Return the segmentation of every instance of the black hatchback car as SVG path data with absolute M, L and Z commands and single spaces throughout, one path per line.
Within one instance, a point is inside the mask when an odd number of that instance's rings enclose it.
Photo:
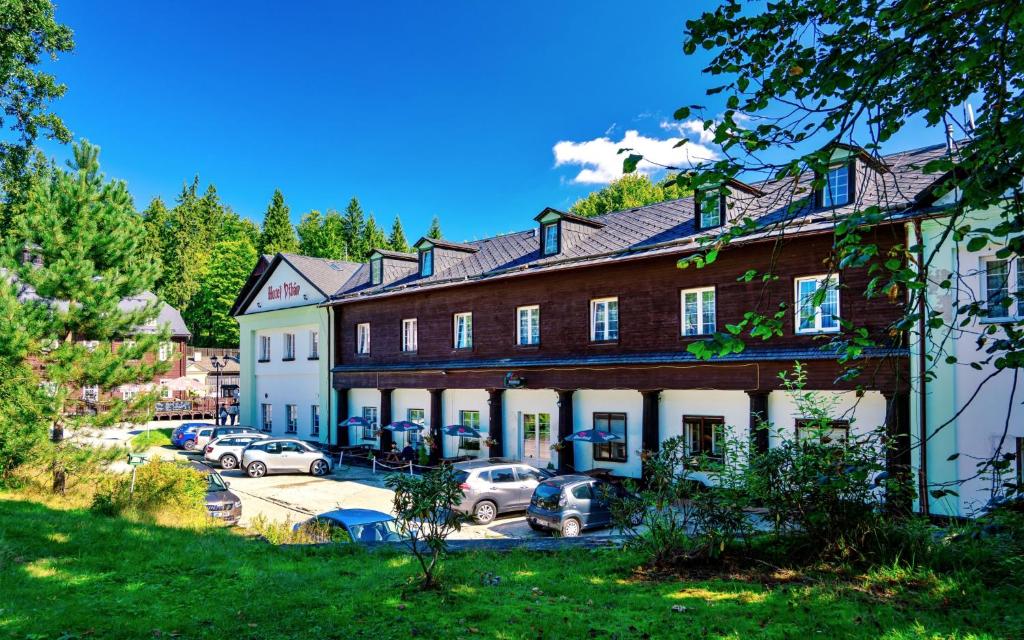
M 565 475 L 544 480 L 536 487 L 527 510 L 527 522 L 532 529 L 539 531 L 547 530 L 557 532 L 566 537 L 576 537 L 585 529 L 608 526 L 612 525 L 612 516 L 608 500 L 610 495 L 625 496 L 624 490 L 618 485 L 583 475 Z

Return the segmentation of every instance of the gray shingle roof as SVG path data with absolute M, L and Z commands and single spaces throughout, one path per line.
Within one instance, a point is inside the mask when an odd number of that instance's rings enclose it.
M 362 263 L 311 257 L 295 254 L 281 254 L 282 259 L 286 262 L 328 297 L 341 288 L 362 265 Z
M 167 326 L 171 333 L 172 337 L 179 337 L 190 338 L 191 334 L 184 321 L 180 312 L 166 303 L 161 303 L 160 310 L 157 317 L 151 322 L 138 328 L 139 333 L 152 333 L 157 331 L 159 327 Z M 136 296 L 120 300 L 118 307 L 124 311 L 133 311 L 141 308 L 157 300 L 156 295 L 147 291 Z
M 434 275 L 421 278 L 414 269 L 405 275 L 375 287 L 369 285 L 369 268 L 360 268 L 334 294 L 335 299 L 383 295 L 415 288 L 428 288 L 466 280 L 487 279 L 588 264 L 598 264 L 634 256 L 673 253 L 697 248 L 696 239 L 715 231 L 701 231 L 695 227 L 693 196 L 605 214 L 591 219 L 605 225 L 587 233 L 573 234 L 570 242 L 564 242 L 559 255 L 545 257 L 540 254 L 540 240 L 536 228 L 461 244 L 437 241 L 437 246 L 454 246 L 474 249 L 457 260 L 435 261 Z M 922 172 L 924 164 L 943 155 L 946 147 L 942 144 L 891 154 L 881 159 L 888 171 L 880 172 L 870 166 L 858 171 L 855 201 L 833 209 L 815 208 L 811 187 L 814 177 L 809 171 L 797 178 L 751 185 L 762 191 L 758 196 L 731 189 L 729 219 L 748 218 L 756 220 L 764 234 L 781 225 L 804 231 L 828 230 L 836 219 L 875 204 L 894 214 L 915 207 L 915 196 L 931 185 L 938 177 Z

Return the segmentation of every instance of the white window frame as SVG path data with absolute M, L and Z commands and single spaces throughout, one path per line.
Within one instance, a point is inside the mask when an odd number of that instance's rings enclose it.
M 595 298 L 590 301 L 590 337 L 592 342 L 616 342 L 619 338 L 619 318 L 618 297 Z M 597 320 L 598 310 L 602 305 L 605 309 L 604 330 L 602 335 L 598 335 L 597 328 Z M 612 335 L 611 324 L 611 303 L 615 304 L 615 322 L 614 335 Z
M 320 432 L 320 407 L 317 403 L 310 406 L 310 419 L 311 417 L 310 426 L 311 424 L 310 431 L 311 436 L 319 436 Z
M 261 431 L 268 433 L 272 432 L 273 426 L 272 403 L 261 403 Z
M 796 277 L 794 281 L 794 291 L 795 299 L 794 312 L 795 332 L 800 335 L 826 333 L 834 333 L 840 331 L 841 307 L 841 299 L 838 274 L 819 274 L 819 275 Z M 814 326 L 807 328 L 801 328 L 802 307 L 800 289 L 801 283 L 811 281 L 815 282 L 814 296 L 827 278 L 836 293 L 835 327 L 822 327 L 822 317 L 821 306 L 814 307 Z
M 365 441 L 372 441 L 377 439 L 377 423 L 379 416 L 379 409 L 375 406 L 363 406 L 361 414 L 365 421 L 366 419 L 367 425 L 362 427 L 361 439 Z
M 473 316 L 472 312 L 464 312 L 454 314 L 453 319 L 453 344 L 455 349 L 472 349 L 473 345 Z M 463 325 L 462 340 L 460 340 L 460 323 Z
M 129 402 L 135 398 L 138 394 L 138 390 L 136 388 L 122 387 L 120 391 L 122 398 L 125 402 Z
M 709 229 L 718 227 L 723 225 L 724 219 L 724 213 L 722 203 L 722 191 L 716 188 L 699 191 L 700 203 L 700 214 L 699 229 Z M 706 222 L 706 216 L 708 215 L 707 206 L 708 202 L 713 202 L 714 219 L 714 223 Z
M 296 354 L 296 337 L 294 333 L 283 333 L 283 355 L 282 360 L 295 360 Z
M 319 360 L 319 332 L 316 330 L 310 330 L 309 335 L 309 360 Z
M 382 258 L 378 257 L 371 259 L 370 263 L 371 275 L 370 273 L 371 281 L 371 285 L 380 285 L 382 282 L 383 269 Z
M 84 385 L 82 388 L 82 399 L 87 402 L 92 401 L 90 402 L 98 403 L 99 399 L 99 389 L 98 385 Z
M 406 419 L 411 422 L 424 426 L 426 425 L 426 413 L 425 409 L 415 408 L 408 408 L 406 414 Z M 418 445 L 423 439 L 423 431 L 412 431 L 407 433 L 408 438 L 407 442 L 414 445 Z M 414 415 L 415 411 L 418 415 Z
M 543 255 L 547 256 L 554 255 L 560 252 L 560 246 L 561 242 L 560 233 L 560 225 L 556 222 L 542 224 Z
M 843 164 L 833 165 L 828 168 L 824 175 L 825 183 L 822 188 L 822 205 L 829 208 L 843 206 L 850 203 L 849 187 L 851 166 L 848 162 Z M 832 179 L 834 173 L 836 178 Z M 840 175 L 843 179 L 838 179 Z
M 298 429 L 298 413 L 296 404 L 286 404 L 286 433 L 293 434 L 297 433 Z
M 715 286 L 680 290 L 681 336 L 686 337 L 709 335 L 715 332 L 717 328 L 717 294 Z M 686 301 L 687 294 L 695 294 L 697 303 L 697 318 L 696 331 L 688 333 L 688 319 Z M 709 327 L 704 317 L 705 307 L 704 293 L 712 293 L 713 316 Z
M 536 346 L 540 344 L 540 305 L 526 305 L 517 307 L 516 315 L 517 339 L 516 344 L 520 346 Z M 524 335 L 523 326 L 523 315 L 525 311 L 527 314 L 528 331 Z M 535 321 L 536 327 L 536 335 L 533 331 Z
M 370 323 L 358 323 L 356 326 L 356 353 L 359 355 L 369 355 L 371 346 Z
M 162 362 L 168 360 L 170 356 L 171 348 L 171 344 L 168 342 L 161 342 L 158 349 L 158 360 Z
M 1020 296 L 1024 295 L 1024 259 L 1018 256 L 1000 259 L 993 255 L 980 258 L 979 273 L 980 291 L 982 296 L 985 312 L 982 322 L 1004 322 L 1013 321 L 1024 318 L 1024 300 Z M 998 315 L 989 315 L 988 265 L 994 262 L 1002 262 L 1007 263 L 1006 296 L 1011 299 L 1016 299 L 1009 307 L 1002 309 Z
M 418 349 L 418 322 L 417 318 L 407 318 L 402 320 L 402 340 L 401 347 L 403 353 L 415 353 Z
M 259 362 L 269 362 L 271 355 L 271 337 L 268 335 L 259 335 L 260 347 Z

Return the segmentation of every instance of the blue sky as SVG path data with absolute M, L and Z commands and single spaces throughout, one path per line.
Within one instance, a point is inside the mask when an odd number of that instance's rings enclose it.
M 494 3 L 459 1 L 441 3 L 241 2 L 58 2 L 57 17 L 75 30 L 76 52 L 49 66 L 70 89 L 55 107 L 75 134 L 100 145 L 105 173 L 126 180 L 141 210 L 156 194 L 170 202 L 193 174 L 216 185 L 223 200 L 243 215 L 260 221 L 274 188 L 282 189 L 296 222 L 309 209 L 342 209 L 353 194 L 387 228 L 398 213 L 411 240 L 423 235 L 432 216 L 439 215 L 447 238 L 465 240 L 528 227 L 533 216 L 547 205 L 564 208 L 608 179 L 622 160 L 613 151 L 626 142 L 655 154 L 672 152 L 670 138 L 686 135 L 694 141 L 691 153 L 700 154 L 698 133 L 671 129 L 671 113 L 680 105 L 698 102 L 717 108 L 702 92 L 716 81 L 699 74 L 704 58 L 682 55 L 683 23 L 711 3 L 666 1 Z M 936 133 L 916 130 L 895 142 L 905 147 L 941 141 Z M 67 151 L 49 143 L 43 149 L 63 159 Z

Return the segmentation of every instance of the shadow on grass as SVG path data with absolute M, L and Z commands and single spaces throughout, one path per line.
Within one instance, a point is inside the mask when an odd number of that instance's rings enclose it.
M 994 638 L 1013 637 L 1023 622 L 1018 592 L 995 592 L 941 578 L 910 588 L 893 583 L 884 598 L 857 582 L 772 585 L 726 579 L 649 581 L 635 579 L 636 558 L 621 551 L 574 551 L 545 554 L 513 551 L 452 556 L 444 565 L 442 591 L 422 594 L 416 587 L 416 562 L 408 555 L 382 552 L 367 553 L 354 546 L 318 547 L 273 547 L 222 529 L 195 531 L 155 526 L 96 516 L 86 511 L 57 509 L 0 495 L 0 637 L 46 637 L 149 638 L 176 633 L 185 638 L 510 638 L 800 637 L 871 638 L 963 637 Z

